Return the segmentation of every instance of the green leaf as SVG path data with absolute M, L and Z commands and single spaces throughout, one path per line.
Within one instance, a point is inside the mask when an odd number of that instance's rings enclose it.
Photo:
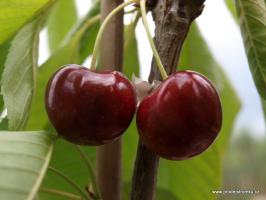
M 266 122 L 266 100 L 265 100 L 261 98 L 262 105 L 264 113 L 264 114 L 265 124 Z
M 56 0 L 23 0 L 25 1 L 17 0 L 1 0 L 0 3 L 0 44 L 1 44 L 13 35 L 31 19 L 36 16 L 41 12 L 45 10 L 52 5 L 55 1 Z
M 38 35 L 40 28 L 40 18 L 31 22 L 21 29 L 12 41 L 5 63 L 4 70 L 2 78 L 2 92 L 4 97 L 5 107 L 7 108 L 9 123 L 9 128 L 12 130 L 19 130 L 23 128 L 27 120 L 32 99 L 34 91 L 35 74 L 35 70 L 37 66 L 38 52 Z
M 53 8 L 49 17 L 48 24 L 48 33 L 49 45 L 51 52 L 54 52 L 62 44 L 63 40 L 67 34 L 73 26 L 77 20 L 77 12 L 75 2 L 74 0 L 59 0 L 55 5 Z
M 135 25 L 136 24 L 132 23 L 131 24 L 125 27 L 125 43 L 124 54 L 123 73 L 131 80 L 133 74 L 136 74 L 134 75 L 139 76 L 139 64 L 138 51 L 138 47 L 136 39 L 135 30 Z
M 225 3 L 230 12 L 234 18 L 235 20 L 237 17 L 237 13 L 235 5 L 235 1 L 233 0 L 225 0 Z
M 0 130 L 8 130 L 8 120 L 6 116 L 5 118 L 1 119 L 0 122 Z
M 0 53 L 1 51 L 0 56 L 0 75 L 2 78 L 2 74 L 4 69 L 4 65 L 7 57 L 11 42 L 10 41 L 9 39 L 8 41 L 7 41 L 4 43 L 0 45 Z
M 84 46 L 89 47 L 84 44 L 84 40 L 88 41 L 87 44 L 91 43 L 93 44 L 96 37 L 96 32 L 90 32 L 90 30 L 95 28 L 98 25 L 89 23 L 91 18 L 96 15 L 94 7 L 87 16 L 81 23 L 77 28 L 68 38 L 65 45 L 55 51 L 51 57 L 38 69 L 37 74 L 37 83 L 36 92 L 33 103 L 27 126 L 27 130 L 31 130 L 42 129 L 46 127 L 51 128 L 51 126 L 47 126 L 48 120 L 46 112 L 44 106 L 44 99 L 45 89 L 48 81 L 52 75 L 57 70 L 64 65 L 75 63 L 76 64 L 81 64 L 84 60 L 92 51 L 92 49 L 88 49 Z M 88 53 L 86 57 L 84 52 Z M 99 4 L 96 5 L 99 6 Z
M 4 109 L 4 104 L 3 97 L 0 93 L 0 115 L 2 113 Z M 0 116 L 0 118 L 1 118 L 1 117 Z
M 86 188 L 90 182 L 90 175 L 86 166 L 86 165 L 80 156 L 74 145 L 62 139 L 58 139 L 54 146 L 54 152 L 51 160 L 51 164 L 54 168 L 58 169 L 71 178 L 71 180 L 77 183 L 82 188 Z M 74 189 L 67 183 L 63 179 L 48 171 L 43 182 L 42 187 L 56 189 L 74 193 L 78 195 Z M 40 192 L 38 196 L 40 200 L 66 200 L 64 198 L 50 194 Z M 83 147 L 83 149 L 86 153 L 91 162 L 95 163 L 95 147 Z
M 35 196 L 43 179 L 52 154 L 52 136 L 45 132 L 7 132 L 1 131 L 0 136 L 0 199 L 7 200 L 31 200 L 35 199 Z
M 241 31 L 245 48 L 249 63 L 250 69 L 258 91 L 260 95 L 263 99 L 266 99 L 266 55 L 266 5 L 264 0 L 236 0 L 236 4 L 240 23 Z
M 1 51 L 0 56 L 0 77 L 2 77 L 3 69 L 4 71 L 4 65 L 6 60 L 7 54 L 8 56 L 8 51 L 10 47 L 10 42 L 9 40 L 7 41 L 1 45 L 0 46 L 0 53 Z M 3 96 L 4 95 L 0 94 L 0 113 L 2 113 L 4 108 L 4 103 Z M 5 128 L 6 123 L 3 127 L 2 120 L 0 123 L 0 130 L 4 130 L 2 129 Z M 7 121 L 6 119 L 5 123 Z
M 80 62 L 83 62 L 88 56 L 88 55 L 92 53 L 94 46 L 95 41 L 100 25 L 100 20 L 97 21 L 93 23 L 95 24 L 85 31 L 80 42 L 79 55 L 80 53 Z M 91 19 L 96 16 L 100 14 L 100 1 L 97 0 L 96 2 L 83 21 L 80 25 L 79 25 L 77 30 L 82 30 L 82 26 L 83 28 L 86 22 L 86 19 Z

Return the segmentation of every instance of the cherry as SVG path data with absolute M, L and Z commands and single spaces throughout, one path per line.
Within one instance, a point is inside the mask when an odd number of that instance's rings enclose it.
M 136 97 L 134 88 L 130 82 L 122 73 L 115 71 L 94 72 L 84 67 L 77 65 L 68 65 L 58 70 L 51 78 L 47 86 L 45 100 L 46 108 L 49 118 L 60 136 L 73 143 L 84 145 L 101 145 L 110 142 L 122 134 L 127 128 L 131 122 L 135 112 L 136 106 Z
M 160 86 L 147 96 L 143 100 L 140 104 L 137 111 L 137 126 L 139 133 L 141 139 L 147 148 L 162 157 L 172 160 L 184 160 L 199 154 L 208 148 L 213 142 L 217 136 L 221 128 L 222 118 L 222 111 L 219 97 L 212 83 L 205 77 L 196 72 L 188 71 L 180 71 L 169 76 Z

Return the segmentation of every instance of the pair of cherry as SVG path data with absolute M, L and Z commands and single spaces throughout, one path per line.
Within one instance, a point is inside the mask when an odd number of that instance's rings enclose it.
M 96 72 L 95 69 L 97 56 L 99 51 L 101 38 L 105 28 L 112 17 L 119 12 L 126 6 L 132 4 L 139 3 L 143 22 L 153 54 L 159 70 L 164 80 L 161 85 L 140 102 L 137 112 L 137 126 L 139 134 L 144 144 L 152 151 L 165 158 L 175 160 L 182 160 L 197 155 L 209 147 L 216 137 L 221 127 L 222 115 L 220 100 L 215 89 L 207 79 L 198 73 L 189 71 L 177 72 L 168 77 L 162 64 L 150 33 L 146 16 L 146 0 L 128 0 L 115 8 L 104 20 L 99 30 L 95 43 L 90 70 L 84 67 L 77 65 L 72 65 L 66 66 L 57 71 L 49 81 L 46 92 L 46 109 L 50 120 L 59 134 L 70 142 L 83 145 L 101 145 L 112 141 L 117 138 L 127 129 L 131 122 L 136 109 L 136 95 L 135 88 L 123 74 L 114 71 L 104 72 Z
M 101 145 L 112 141 L 117 138 L 127 129 L 131 122 L 136 109 L 136 94 L 134 86 L 131 83 L 122 73 L 114 71 L 94 72 L 78 65 L 68 65 L 58 70 L 50 80 L 47 87 L 46 94 L 46 109 L 51 122 L 59 134 L 67 140 L 75 144 L 88 145 Z M 217 93 L 211 82 L 201 75 L 195 72 L 189 71 L 181 71 L 173 74 L 163 81 L 160 86 L 143 99 L 139 105 L 137 111 L 137 126 L 139 134 L 143 142 L 149 149 L 162 157 L 173 160 L 182 160 L 197 155 L 209 147 L 216 137 L 221 128 L 222 114 L 220 101 Z

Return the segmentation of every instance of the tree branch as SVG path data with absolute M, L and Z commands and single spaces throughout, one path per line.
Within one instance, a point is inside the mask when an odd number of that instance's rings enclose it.
M 203 4 L 205 0 L 158 0 L 152 10 L 153 17 L 156 26 L 155 31 L 155 44 L 161 59 L 162 63 L 168 74 L 174 73 L 176 69 L 183 44 L 189 30 L 190 26 L 194 19 L 202 13 L 204 6 Z M 159 164 L 159 157 L 148 150 L 140 140 L 139 144 L 132 183 L 131 200 L 151 200 L 155 199 L 156 178 Z M 162 80 L 159 70 L 154 59 L 153 58 L 149 79 L 149 83 L 156 79 L 157 80 Z
M 159 157 L 152 152 L 148 150 L 140 140 L 139 141 L 137 155 L 135 163 L 135 167 L 133 176 L 132 181 L 131 200 L 153 200 L 156 188 L 157 176 L 157 172 L 159 164 Z
M 114 142 L 97 148 L 97 177 L 99 185 L 103 200 L 120 200 L 121 198 L 121 146 L 121 140 L 119 139 Z M 100 70 L 108 69 L 122 71 L 123 55 L 123 14 L 122 12 L 117 15 L 113 17 L 111 21 L 106 28 L 102 38 L 100 54 Z M 120 4 L 123 3 L 123 0 L 101 0 L 101 22 L 108 14 L 112 10 Z
M 186 37 L 189 30 L 191 24 L 195 18 L 199 16 L 202 12 L 204 7 L 204 0 L 158 0 L 158 1 L 152 12 L 156 27 L 155 32 L 155 43 L 163 64 L 168 74 L 175 72 L 178 62 L 183 43 Z M 154 79 L 161 80 L 161 77 L 156 64 L 154 60 L 152 62 L 152 66 L 149 78 L 149 80 L 151 83 Z

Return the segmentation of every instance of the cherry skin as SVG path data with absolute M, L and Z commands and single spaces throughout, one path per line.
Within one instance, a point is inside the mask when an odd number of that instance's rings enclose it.
M 121 135 L 127 128 L 130 124 L 134 115 L 136 107 L 136 97 L 134 88 L 130 82 L 122 73 L 115 71 L 94 72 L 84 67 L 77 65 L 68 65 L 58 70 L 51 78 L 47 86 L 45 100 L 46 109 L 51 122 L 60 136 L 73 143 L 83 145 L 100 145 L 108 143 Z
M 137 111 L 137 126 L 140 137 L 146 147 L 155 153 L 164 158 L 172 160 L 184 160 L 199 154 L 208 148 L 213 142 L 217 136 L 221 128 L 222 120 L 222 110 L 219 97 L 214 87 L 208 79 L 198 73 L 190 71 L 180 71 L 171 75 L 156 89 L 146 97 L 143 100 L 140 104 Z

